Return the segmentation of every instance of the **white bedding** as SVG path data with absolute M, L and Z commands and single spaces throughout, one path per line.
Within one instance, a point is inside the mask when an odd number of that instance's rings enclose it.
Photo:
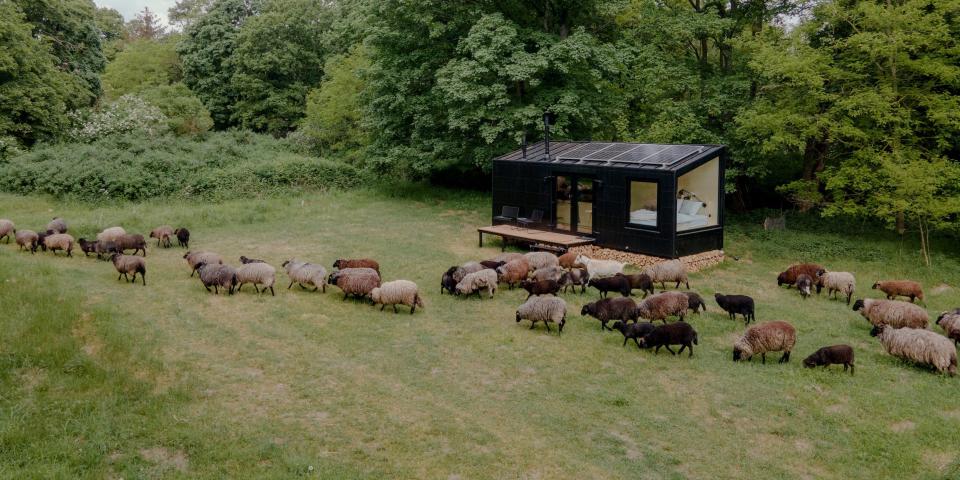
M 704 214 L 691 214 L 677 213 L 677 230 L 685 230 L 709 225 L 709 218 Z M 642 209 L 630 211 L 630 223 L 635 224 L 649 226 L 656 226 L 656 218 L 657 212 L 652 210 Z

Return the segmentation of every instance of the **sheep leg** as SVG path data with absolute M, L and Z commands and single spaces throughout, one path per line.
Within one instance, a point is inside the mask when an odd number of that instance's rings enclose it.
M 122 273 L 118 275 L 118 281 L 120 280 L 123 275 Z
M 274 290 L 272 285 L 270 286 L 271 296 L 275 296 Z
M 383 311 L 386 305 L 387 304 L 383 304 L 381 307 L 380 311 Z
M 659 351 L 659 350 L 661 347 L 659 344 L 655 349 L 655 355 L 658 355 Z
M 550 332 L 552 331 L 550 327 L 549 326 L 549 322 L 544 321 L 545 325 L 545 326 L 548 332 Z
M 190 277 L 192 278 L 196 272 L 196 268 L 195 267 L 191 273 Z
M 410 313 L 411 315 L 414 314 L 416 306 L 416 304 L 412 305 L 411 306 Z
M 214 284 L 214 288 L 215 294 L 219 295 L 218 285 L 216 284 Z
M 689 353 L 688 358 L 693 356 L 693 348 L 692 344 L 687 344 Z
M 669 345 L 665 345 L 664 347 L 673 355 L 676 355 L 676 352 L 675 352 L 671 349 Z
M 761 354 L 762 362 L 762 364 L 765 364 L 765 352 Z
M 143 286 L 146 286 L 145 276 L 145 272 L 141 272 L 141 277 Z
M 295 282 L 293 281 L 292 280 L 288 286 L 288 289 L 292 288 L 292 286 Z
M 211 291 L 208 285 L 204 285 L 204 286 L 209 293 Z
M 346 301 L 347 299 L 348 294 L 345 291 L 344 294 L 343 301 Z
M 782 356 L 779 362 L 780 363 L 785 363 L 789 362 L 790 355 L 790 351 L 786 351 Z
M 536 323 L 535 321 L 531 321 L 531 325 L 529 329 L 534 329 Z
M 396 304 L 393 304 L 393 309 L 396 315 L 398 312 L 398 310 Z
M 239 292 L 244 284 L 245 283 L 241 283 L 237 288 L 238 293 Z
M 256 284 L 254 282 L 254 287 L 257 294 L 260 294 L 261 292 Z M 239 289 L 238 290 L 239 292 Z
M 638 348 L 638 349 L 642 349 L 641 345 L 639 343 L 638 339 L 635 337 L 633 337 L 633 339 L 636 344 Z
M 680 349 L 679 349 L 677 353 L 679 354 L 683 352 L 686 349 L 687 345 L 685 344 L 683 344 Z
M 624 339 L 622 346 L 625 346 L 627 342 L 629 339 L 630 338 L 625 336 Z
M 850 370 L 851 375 L 855 375 L 854 374 L 855 365 L 853 363 L 849 363 L 850 369 Z M 848 364 L 845 364 L 845 372 L 846 370 L 846 365 Z

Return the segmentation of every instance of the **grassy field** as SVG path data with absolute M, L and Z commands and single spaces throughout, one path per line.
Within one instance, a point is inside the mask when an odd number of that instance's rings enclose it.
M 343 301 L 336 287 L 323 294 L 287 288 L 281 273 L 276 297 L 254 295 L 252 289 L 233 296 L 208 294 L 187 269 L 181 248 L 148 250 L 147 288 L 118 282 L 111 264 L 88 258 L 19 253 L 14 243 L 0 247 L 0 478 L 447 478 L 960 478 L 960 381 L 887 357 L 860 315 L 824 295 L 804 301 L 792 290 L 776 288 L 776 273 L 791 262 L 808 260 L 857 274 L 860 295 L 879 296 L 868 287 L 875 279 L 908 277 L 924 282 L 930 313 L 960 306 L 960 267 L 955 250 L 940 246 L 932 268 L 921 267 L 914 243 L 859 233 L 863 227 L 798 221 L 786 232 L 765 232 L 743 217 L 728 229 L 727 253 L 740 259 L 692 276 L 691 286 L 709 300 L 709 312 L 689 318 L 701 337 L 693 359 L 622 347 L 620 333 L 602 333 L 597 321 L 578 316 L 581 305 L 596 298 L 596 292 L 565 295 L 570 314 L 562 337 L 514 323 L 514 310 L 526 292 L 501 290 L 493 300 L 439 296 L 439 276 L 448 265 L 495 256 L 496 246 L 477 249 L 475 227 L 485 222 L 489 199 L 479 194 L 396 189 L 207 204 L 154 202 L 104 207 L 0 194 L 1 216 L 36 230 L 57 214 L 69 220 L 73 236 L 92 236 L 100 228 L 119 224 L 139 233 L 164 223 L 191 228 L 193 248 L 219 251 L 235 263 L 241 253 L 279 264 L 290 256 L 330 265 L 337 257 L 370 256 L 380 261 L 385 279 L 408 278 L 421 285 L 428 307 L 415 315 L 384 313 L 358 301 Z M 799 340 L 790 364 L 732 363 L 731 344 L 744 329 L 742 321 L 729 321 L 710 298 L 716 292 L 754 295 L 758 321 L 785 319 L 797 326 Z M 802 368 L 800 360 L 818 347 L 847 342 L 857 350 L 857 375 Z

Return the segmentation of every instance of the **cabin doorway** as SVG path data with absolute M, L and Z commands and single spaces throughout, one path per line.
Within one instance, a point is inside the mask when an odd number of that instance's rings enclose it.
M 595 178 L 569 174 L 560 174 L 555 177 L 554 186 L 554 229 L 588 235 L 593 235 Z

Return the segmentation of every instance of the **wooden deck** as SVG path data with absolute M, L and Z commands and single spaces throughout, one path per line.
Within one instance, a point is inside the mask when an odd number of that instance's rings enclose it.
M 512 225 L 503 224 L 478 228 L 479 240 L 479 246 L 483 247 L 483 234 L 499 236 L 505 240 L 504 246 L 507 240 L 511 240 L 548 245 L 565 249 L 577 246 L 590 244 L 594 242 L 593 238 L 562 233 L 538 230 L 520 227 Z

